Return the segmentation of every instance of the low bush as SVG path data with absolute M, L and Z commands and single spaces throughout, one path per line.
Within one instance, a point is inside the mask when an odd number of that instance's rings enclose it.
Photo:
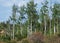
M 22 34 L 16 34 L 15 37 L 17 40 L 22 40 L 24 38 L 20 35 Z
M 23 38 L 22 43 L 29 43 L 29 40 L 28 39 L 24 39 Z
M 51 37 L 47 36 L 45 39 L 45 43 L 60 43 L 60 37 L 56 36 L 49 36 Z
M 31 42 L 34 43 L 44 43 L 44 37 L 42 33 L 40 32 L 35 32 L 37 33 L 33 33 L 30 37 L 29 40 L 33 41 Z
M 17 43 L 17 41 L 15 40 L 11 40 L 9 41 L 5 42 L 7 43 Z

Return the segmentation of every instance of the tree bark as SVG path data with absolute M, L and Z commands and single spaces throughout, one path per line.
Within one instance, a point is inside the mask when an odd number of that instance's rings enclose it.
M 54 23 L 54 25 L 54 36 L 56 32 L 55 25 Z
M 28 19 L 28 23 L 27 32 L 27 37 L 29 37 L 30 32 L 29 25 L 29 21 Z
M 46 17 L 44 15 L 44 24 L 45 26 L 44 35 L 46 35 Z
M 55 18 L 54 20 L 54 36 L 56 32 L 55 23 Z
M 52 32 L 51 31 L 51 19 L 50 22 L 50 37 Z
M 13 41 L 14 39 L 14 27 L 15 25 L 13 21 L 13 23 Z
M 31 20 L 31 35 L 32 33 L 32 18 Z
M 57 35 L 59 33 L 58 28 L 58 17 L 57 20 Z

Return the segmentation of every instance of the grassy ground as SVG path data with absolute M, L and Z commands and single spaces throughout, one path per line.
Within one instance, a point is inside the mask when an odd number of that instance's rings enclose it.
M 53 36 L 55 35 L 49 36 L 44 36 L 42 33 L 38 32 L 37 33 L 33 33 L 30 37 L 26 38 L 23 39 L 19 41 L 15 40 L 5 41 L 0 41 L 0 43 L 60 43 L 60 36 L 57 35 Z

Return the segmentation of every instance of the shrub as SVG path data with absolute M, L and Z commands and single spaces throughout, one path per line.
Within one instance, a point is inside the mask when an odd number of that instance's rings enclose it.
M 12 41 L 8 41 L 5 43 L 17 43 L 17 41 L 15 40 L 10 40 Z
M 49 36 L 51 37 L 47 36 L 45 39 L 45 43 L 60 43 L 60 37 L 56 36 Z
M 30 37 L 29 40 L 30 40 L 34 43 L 44 43 L 44 37 L 42 33 L 40 32 L 35 32 L 37 33 L 33 33 Z
M 22 34 L 16 34 L 15 37 L 17 40 L 22 40 L 24 38 L 20 35 Z
M 24 40 L 23 38 L 22 43 L 29 43 L 29 40 L 25 39 Z
M 11 40 L 10 36 L 7 35 L 5 36 L 0 37 L 0 41 L 7 41 Z

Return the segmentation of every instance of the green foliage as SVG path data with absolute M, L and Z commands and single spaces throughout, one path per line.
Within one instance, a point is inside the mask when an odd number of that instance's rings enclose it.
M 46 36 L 45 41 L 45 43 L 60 43 L 60 37 L 56 35 L 55 36 L 53 35 L 51 36 Z
M 17 41 L 13 40 L 9 41 L 5 42 L 7 43 L 17 43 Z
M 46 39 L 46 43 L 50 43 L 48 42 L 53 43 L 58 43 L 57 40 L 60 40 L 59 36 L 60 38 L 60 4 L 58 3 L 54 3 L 54 5 L 52 5 L 53 7 L 50 6 L 52 8 L 50 9 L 49 8 L 49 5 L 47 4 L 49 4 L 47 0 L 45 0 L 44 4 L 43 2 L 40 10 L 41 11 L 37 10 L 40 8 L 37 7 L 37 3 L 34 2 L 34 0 L 32 0 L 25 5 L 27 6 L 24 5 L 20 7 L 19 7 L 14 4 L 12 7 L 12 16 L 10 16 L 10 17 L 6 22 L 5 24 L 5 22 L 1 22 L 0 25 L 0 29 L 4 29 L 7 35 L 5 36 L 4 34 L 1 38 L 0 36 L 0 40 L 5 41 L 8 43 L 15 43 L 16 42 L 15 40 L 11 41 L 12 38 L 17 40 L 17 41 L 21 41 L 21 39 L 22 41 L 22 43 L 31 43 L 29 41 L 33 40 L 31 41 L 34 43 L 44 43 L 44 41 L 42 40 Z M 27 34 L 30 34 L 31 32 L 32 31 L 33 34 L 31 36 L 30 38 L 29 36 L 30 40 L 25 39 L 23 38 L 25 38 L 29 35 Z M 59 35 L 57 36 L 53 36 L 55 37 L 51 36 L 54 34 L 54 30 L 55 31 L 55 35 Z M 46 37 L 45 39 L 43 34 L 46 33 Z M 49 10 L 52 12 L 53 13 L 49 13 Z M 41 33 L 38 33 L 39 32 L 42 32 L 42 35 Z M 34 33 L 33 32 L 37 32 L 37 33 Z M 1 30 L 0 33 L 2 33 Z M 24 39 L 23 41 L 22 38 L 23 39 Z M 50 15 L 52 16 L 49 16 Z M 55 30 L 54 29 L 55 27 Z
M 28 43 L 30 42 L 26 39 L 24 39 L 23 38 L 22 43 Z
M 6 35 L 8 36 L 2 35 L 4 36 L 0 37 L 0 41 L 5 41 L 6 42 L 11 40 L 10 36 Z
M 14 36 L 18 39 L 16 40 L 22 40 L 23 38 L 24 37 L 20 35 L 22 34 L 17 34 Z
M 38 15 L 36 7 L 37 7 L 37 4 L 33 3 L 35 2 L 31 0 L 28 4 L 27 2 L 26 12 L 28 17 L 28 21 L 29 21 L 28 25 L 31 26 L 30 29 L 32 27 L 32 29 L 37 28 L 38 18 L 39 18 Z M 32 26 L 31 25 L 32 23 Z

